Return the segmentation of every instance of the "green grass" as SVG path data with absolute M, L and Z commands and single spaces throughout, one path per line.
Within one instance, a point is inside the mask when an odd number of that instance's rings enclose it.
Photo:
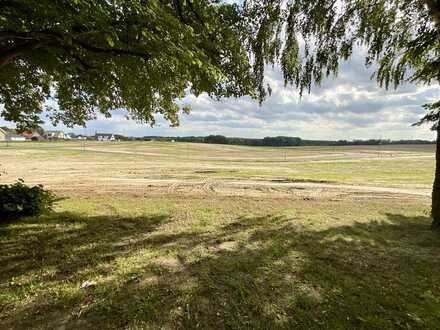
M 294 328 L 311 329 L 439 329 L 440 320 L 440 235 L 429 230 L 430 219 L 426 215 L 427 204 L 424 200 L 400 199 L 398 203 L 376 199 L 364 200 L 318 201 L 266 198 L 155 196 L 131 198 L 127 196 L 96 196 L 92 198 L 73 198 L 62 201 L 53 214 L 2 225 L 0 229 L 0 329 L 13 329 L 290 329 Z M 79 285 L 87 280 L 96 281 L 96 286 L 82 290 Z
M 278 164 L 275 166 L 269 166 L 265 169 L 252 169 L 252 165 L 245 169 L 239 169 L 231 171 L 229 167 L 218 167 L 210 171 L 206 170 L 204 175 L 214 177 L 243 178 L 264 177 L 268 178 L 281 177 L 294 180 L 296 179 L 322 181 L 328 181 L 337 183 L 375 185 L 393 187 L 418 185 L 425 186 L 431 185 L 433 181 L 434 165 L 432 159 L 424 160 L 417 159 L 415 160 L 362 160 L 331 162 L 317 162 L 313 163 L 303 162 L 299 162 L 287 164 Z

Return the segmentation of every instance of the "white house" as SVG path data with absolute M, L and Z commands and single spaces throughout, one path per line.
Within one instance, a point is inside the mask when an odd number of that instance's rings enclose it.
M 115 141 L 116 139 L 114 135 L 115 134 L 107 133 L 96 133 L 95 137 L 97 141 Z
M 61 139 L 66 139 L 65 135 L 63 131 L 46 131 L 45 134 L 46 139 L 52 140 Z
M 10 141 L 18 141 L 23 142 L 21 141 L 26 141 L 26 138 L 23 136 L 15 134 L 10 134 L 9 136 L 8 134 L 7 140 Z
M 87 137 L 82 135 L 78 135 L 74 133 L 66 133 L 65 135 L 65 139 L 70 140 L 86 140 L 87 138 Z

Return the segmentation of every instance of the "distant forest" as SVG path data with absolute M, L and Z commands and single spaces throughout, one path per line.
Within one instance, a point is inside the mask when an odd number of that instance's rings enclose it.
M 283 147 L 296 146 L 337 146 L 360 145 L 380 145 L 403 144 L 434 144 L 436 141 L 420 140 L 399 140 L 379 139 L 357 140 L 350 141 L 344 140 L 330 141 L 332 140 L 304 140 L 298 137 L 277 136 L 275 137 L 266 137 L 262 139 L 250 138 L 227 137 L 222 135 L 210 135 L 205 137 L 201 136 L 171 137 L 149 136 L 130 139 L 149 141 L 168 141 L 185 142 L 202 143 L 219 144 L 234 145 L 257 146 Z

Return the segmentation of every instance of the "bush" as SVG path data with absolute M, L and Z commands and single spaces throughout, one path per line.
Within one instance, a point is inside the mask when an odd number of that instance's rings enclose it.
M 51 192 L 45 189 L 40 185 L 30 187 L 25 184 L 23 180 L 19 180 L 18 182 L 8 185 L 0 185 L 0 219 L 17 218 L 23 216 L 36 216 L 47 212 L 51 210 L 53 205 L 56 200 L 55 195 Z

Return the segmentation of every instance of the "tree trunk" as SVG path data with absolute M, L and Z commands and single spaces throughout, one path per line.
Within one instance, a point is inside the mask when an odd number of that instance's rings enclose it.
M 436 162 L 435 175 L 432 192 L 432 204 L 431 213 L 433 221 L 432 222 L 432 229 L 440 230 L 440 127 L 437 127 L 436 157 Z

